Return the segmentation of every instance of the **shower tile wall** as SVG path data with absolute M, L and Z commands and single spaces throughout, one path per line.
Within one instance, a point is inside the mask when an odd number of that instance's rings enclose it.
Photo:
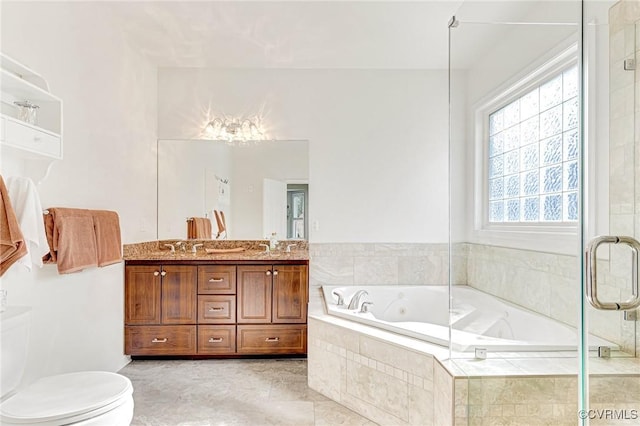
M 640 207 L 640 142 L 640 71 L 640 67 L 636 66 L 636 70 L 624 70 L 624 59 L 640 59 L 640 3 L 635 0 L 621 0 L 609 10 L 610 70 L 610 148 L 610 233 L 614 235 L 630 235 L 640 238 L 640 214 L 636 213 Z M 630 285 L 628 277 L 628 264 L 620 264 L 626 260 L 619 255 L 620 261 L 613 260 L 611 268 L 622 289 L 627 289 Z M 640 349 L 640 333 L 636 333 L 636 347 Z M 628 295 L 628 290 L 623 297 Z

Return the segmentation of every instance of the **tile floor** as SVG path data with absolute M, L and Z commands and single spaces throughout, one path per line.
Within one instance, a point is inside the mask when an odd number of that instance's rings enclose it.
M 307 361 L 303 359 L 212 359 L 208 360 L 135 360 L 123 368 L 120 373 L 130 378 L 133 384 L 135 408 L 132 426 L 190 426 L 245 425 L 250 426 L 275 425 L 292 426 L 321 425 L 328 426 L 341 425 L 376 426 L 374 423 L 314 391 L 307 386 Z

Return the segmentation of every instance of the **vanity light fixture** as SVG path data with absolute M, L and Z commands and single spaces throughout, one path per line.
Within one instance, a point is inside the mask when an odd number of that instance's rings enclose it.
M 245 146 L 252 142 L 255 142 L 267 140 L 265 133 L 255 121 L 248 119 L 227 119 L 215 118 L 208 122 L 204 129 L 204 136 L 208 139 L 225 141 L 228 145 L 234 145 Z

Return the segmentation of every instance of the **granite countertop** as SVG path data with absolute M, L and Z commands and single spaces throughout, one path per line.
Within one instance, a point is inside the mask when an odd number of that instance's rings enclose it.
M 186 240 L 186 252 L 179 249 L 173 254 L 165 244 L 174 244 L 180 240 L 162 240 L 131 244 L 124 244 L 124 261 L 139 260 L 156 260 L 177 262 L 190 261 L 292 261 L 309 260 L 307 241 L 291 240 L 280 241 L 278 249 L 267 252 L 259 244 L 268 244 L 268 240 Z M 224 253 L 206 253 L 207 249 L 225 250 L 243 248 L 244 251 Z M 194 244 L 204 244 L 197 248 L 197 253 L 193 254 L 190 247 Z M 285 251 L 287 244 L 295 244 L 290 253 Z

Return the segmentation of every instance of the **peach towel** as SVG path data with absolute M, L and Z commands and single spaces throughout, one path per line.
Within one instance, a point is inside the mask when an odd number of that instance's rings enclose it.
M 122 260 L 122 252 L 121 235 L 119 223 L 119 218 L 117 213 L 113 211 L 101 210 L 91 210 L 93 217 L 97 248 L 97 252 L 98 266 L 100 267 L 118 263 Z
M 89 210 L 66 208 L 48 208 L 49 214 L 44 216 L 46 233 L 50 248 L 50 252 L 42 258 L 45 263 L 57 263 L 58 272 L 62 274 L 76 272 L 89 267 L 94 267 L 98 265 L 96 235 L 94 229 L 93 213 Z
M 28 253 L 28 249 L 21 231 L 19 227 L 15 212 L 10 202 L 6 185 L 1 175 L 0 178 L 0 277 L 17 261 Z
M 225 222 L 224 213 L 221 211 L 214 210 L 214 214 L 215 216 L 218 229 L 218 232 L 216 236 L 216 239 L 220 238 L 221 235 L 225 232 L 226 232 L 226 224 Z
M 212 233 L 212 228 L 211 221 L 207 218 L 200 218 L 192 217 L 187 222 L 187 239 L 211 239 Z

